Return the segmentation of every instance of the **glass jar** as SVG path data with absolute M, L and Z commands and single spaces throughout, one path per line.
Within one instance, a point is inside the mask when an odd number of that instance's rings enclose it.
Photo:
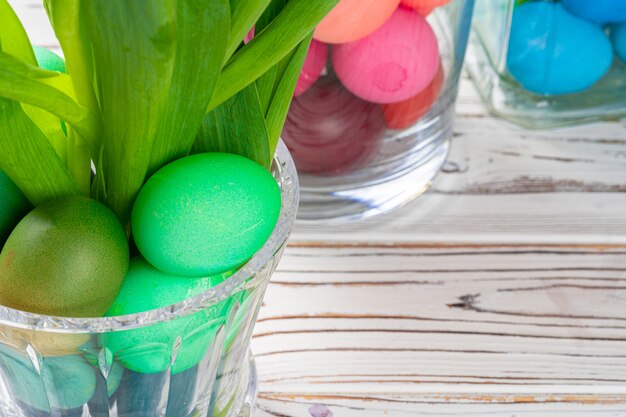
M 294 159 L 299 173 L 301 189 L 301 203 L 298 218 L 303 220 L 360 219 L 389 211 L 406 203 L 426 190 L 446 159 L 452 134 L 455 99 L 469 31 L 474 0 L 342 0 L 317 28 L 286 121 L 282 136 Z
M 298 183 L 294 165 L 286 148 L 280 143 L 273 165 L 273 173 L 281 188 L 282 207 L 277 226 L 261 250 L 236 273 L 220 284 L 203 293 L 179 303 L 155 310 L 126 316 L 97 318 L 62 318 L 27 313 L 0 306 L 0 415 L 8 417 L 110 417 L 173 417 L 208 416 L 231 417 L 250 414 L 256 394 L 256 376 L 249 348 L 251 335 L 267 284 L 281 256 L 294 222 L 298 203 Z
M 537 1 L 519 0 L 477 0 L 475 9 L 467 68 L 483 100 L 494 114 L 530 128 L 546 128 L 617 117 L 626 116 L 626 3 L 621 0 L 604 0 L 592 2 L 588 0 Z

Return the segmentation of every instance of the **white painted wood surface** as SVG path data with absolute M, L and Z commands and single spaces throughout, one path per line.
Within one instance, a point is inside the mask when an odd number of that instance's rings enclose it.
M 260 382 L 257 417 L 376 417 L 380 416 L 605 417 L 626 416 L 626 121 L 616 121 L 545 132 L 528 132 L 488 116 L 468 81 L 464 78 L 458 102 L 456 132 L 449 161 L 428 193 L 396 213 L 353 226 L 298 226 L 265 300 L 253 342 Z M 55 48 L 56 44 L 39 0 L 11 0 L 35 44 Z

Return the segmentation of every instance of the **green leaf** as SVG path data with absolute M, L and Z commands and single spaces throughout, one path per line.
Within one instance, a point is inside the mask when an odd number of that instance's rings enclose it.
M 92 139 L 98 136 L 100 127 L 98 116 L 78 104 L 68 93 L 72 94 L 68 76 L 57 72 L 49 71 L 27 64 L 5 53 L 0 50 L 0 96 L 9 99 L 34 106 L 47 111 L 64 120 L 78 131 L 85 139 Z M 62 87 L 63 91 L 56 87 Z
M 211 110 L 257 79 L 282 59 L 313 31 L 315 27 L 336 4 L 339 0 L 290 0 L 281 12 L 268 27 L 234 55 L 222 72 L 207 111 Z
M 205 3 L 195 0 L 178 0 L 176 39 L 176 54 L 173 73 L 169 91 L 167 111 L 161 118 L 154 141 L 148 176 L 166 163 L 184 156 L 188 154 L 194 142 L 221 69 L 224 58 L 230 18 L 229 4 L 228 0 L 212 0 L 210 8 Z
M 124 223 L 128 220 L 133 201 L 145 178 L 150 162 L 154 141 L 162 118 L 171 106 L 168 102 L 174 63 L 176 42 L 176 2 L 172 0 L 129 1 L 111 0 L 82 0 L 81 6 L 92 47 L 96 79 L 96 89 L 103 120 L 103 161 L 95 164 L 102 167 L 96 175 L 103 175 L 106 188 L 100 195 L 106 196 L 106 202 Z
M 267 111 L 274 92 L 274 87 L 281 63 L 287 59 L 287 57 L 271 68 L 256 81 L 260 102 L 264 113 Z M 257 33 L 261 33 L 280 13 L 286 4 L 286 0 L 272 0 L 270 4 L 257 22 L 256 27 Z
M 261 108 L 255 84 L 253 83 L 211 112 L 206 114 L 192 152 L 196 153 L 203 152 L 223 152 L 237 154 L 253 160 L 268 169 L 271 158 L 269 150 L 269 140 L 265 122 L 264 113 Z
M 17 16 L 9 4 L 7 0 L 0 0 L 0 45 L 3 51 L 30 64 L 36 65 L 37 63 L 31 44 L 26 33 Z
M 312 39 L 313 33 L 311 32 L 309 36 L 299 44 L 285 70 L 282 73 L 282 77 L 277 84 L 277 88 L 267 114 L 266 120 L 270 144 L 270 154 L 273 155 L 282 131 L 299 77 Z
M 234 53 L 254 24 L 264 12 L 271 0 L 230 0 L 231 22 L 230 34 L 228 40 L 228 47 L 225 55 L 227 59 Z
M 56 153 L 43 134 L 24 112 L 19 103 L 0 97 L 0 122 L 3 126 L 0 130 L 0 148 L 2 152 L 0 156 L 0 167 L 13 181 L 35 206 L 54 198 L 80 194 L 77 186 Z

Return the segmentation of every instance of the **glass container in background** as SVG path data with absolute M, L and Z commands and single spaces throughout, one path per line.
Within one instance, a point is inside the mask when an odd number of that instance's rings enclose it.
M 482 98 L 492 113 L 529 128 L 545 128 L 626 116 L 626 3 L 622 0 L 566 0 L 558 1 L 536 0 L 476 0 L 467 67 Z
M 0 417 L 225 417 L 248 416 L 252 413 L 256 392 L 256 374 L 249 346 L 252 332 L 268 282 L 277 265 L 293 225 L 298 203 L 298 183 L 294 165 L 285 147 L 281 143 L 275 158 L 273 172 L 281 188 L 282 208 L 275 230 L 261 250 L 236 273 L 218 285 L 197 296 L 167 307 L 142 313 L 116 317 L 71 319 L 33 314 L 0 306 Z
M 446 159 L 452 133 L 455 100 L 470 27 L 473 0 L 342 0 L 317 29 L 288 114 L 282 137 L 294 158 L 300 179 L 301 203 L 298 218 L 304 220 L 346 219 L 355 220 L 387 212 L 400 206 L 418 196 L 426 190 Z

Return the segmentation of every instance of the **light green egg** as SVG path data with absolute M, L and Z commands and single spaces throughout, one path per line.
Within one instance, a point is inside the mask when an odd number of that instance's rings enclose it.
M 206 354 L 218 330 L 225 322 L 230 312 L 232 302 L 228 299 L 211 308 L 173 320 L 135 329 L 105 334 L 101 337 L 101 344 L 111 351 L 124 366 L 133 371 L 143 373 L 155 373 L 164 371 L 171 366 L 173 375 L 182 372 L 196 365 Z M 159 271 L 139 256 L 131 260 L 129 271 L 119 294 L 106 316 L 116 316 L 143 312 L 179 302 L 205 291 L 223 281 L 231 273 L 202 278 L 192 278 L 169 275 Z M 174 345 L 179 338 L 180 344 L 173 364 Z
M 273 176 L 261 166 L 244 157 L 222 153 L 204 153 L 186 157 L 169 164 L 157 172 L 149 179 L 140 192 L 132 212 L 132 230 L 138 248 L 145 259 L 161 271 L 180 276 L 207 276 L 233 269 L 243 264 L 259 250 L 267 240 L 275 227 L 281 208 L 280 190 Z
M 27 405 L 49 413 L 51 408 L 62 409 L 70 409 L 82 406 L 90 400 L 94 393 L 96 385 L 95 369 L 84 359 L 77 355 L 57 357 L 41 357 L 39 365 L 41 376 L 36 371 L 34 365 L 25 354 L 19 353 L 3 345 L 0 345 L 0 357 L 3 363 L 3 371 L 13 393 L 18 399 Z
M 17 224 L 33 207 L 30 203 L 19 189 L 4 172 L 0 169 L 0 247 L 3 245 L 6 239 Z
M 46 48 L 37 46 L 33 46 L 33 50 L 39 67 L 47 70 L 60 72 L 65 74 L 66 70 L 65 61 L 59 56 L 57 54 Z

